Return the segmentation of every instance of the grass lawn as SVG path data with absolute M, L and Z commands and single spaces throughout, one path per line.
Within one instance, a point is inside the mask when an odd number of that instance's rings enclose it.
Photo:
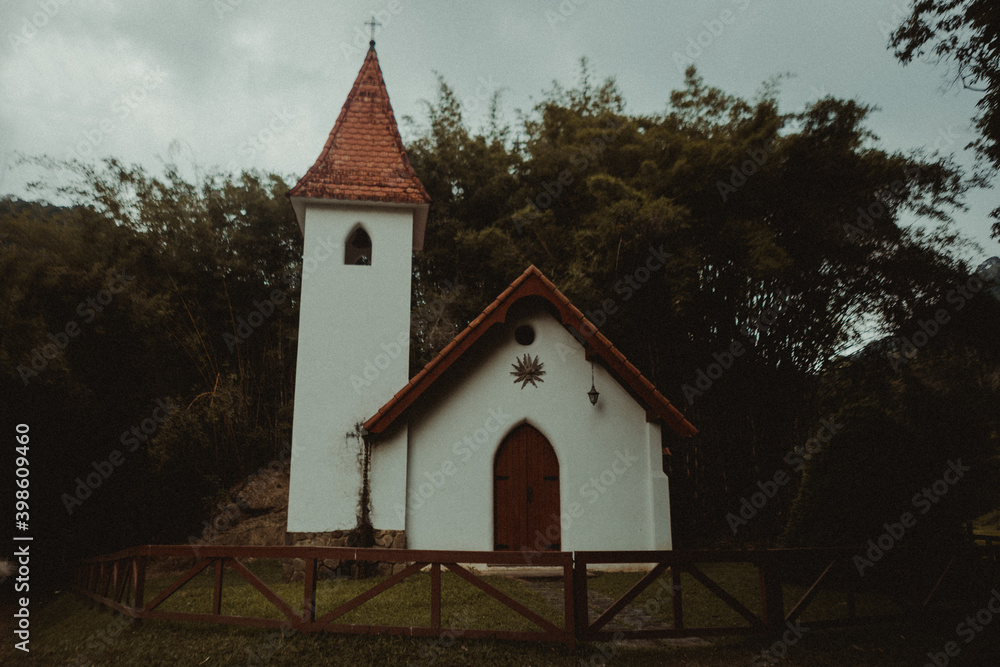
M 442 624 L 449 627 L 473 627 L 494 630 L 534 631 L 538 627 L 501 603 L 442 568 L 441 584 L 442 608 Z M 338 619 L 336 623 L 412 626 L 430 625 L 430 573 L 420 571 Z M 285 618 L 257 589 L 228 568 L 225 572 L 222 614 L 279 619 Z M 198 575 L 161 604 L 156 610 L 210 613 L 214 578 L 211 566 Z M 362 593 L 385 577 L 370 580 L 322 580 L 317 583 L 316 619 Z M 282 583 L 280 561 L 260 559 L 249 564 L 248 568 L 299 613 L 302 609 L 303 583 Z M 525 604 L 560 627 L 562 623 L 562 610 L 553 609 L 536 593 L 528 589 L 519 581 L 503 577 L 488 577 L 488 583 Z M 159 577 L 147 583 L 145 600 L 151 600 L 175 579 L 168 577 Z
M 119 616 L 89 608 L 78 595 L 63 593 L 32 614 L 31 654 L 14 651 L 9 640 L 0 650 L 2 664 L 67 665 L 469 665 L 766 665 L 762 652 L 774 641 L 757 638 L 719 638 L 686 645 L 657 641 L 581 644 L 571 653 L 561 645 L 464 639 L 460 636 L 430 639 L 321 633 L 309 634 L 151 620 L 131 629 Z M 947 642 L 955 641 L 961 653 L 950 665 L 1000 665 L 1000 615 L 967 643 L 956 629 L 966 613 L 942 619 L 931 627 L 877 625 L 846 630 L 807 630 L 809 615 L 803 617 L 804 634 L 777 664 L 790 666 L 877 665 L 919 667 L 928 662 L 927 652 L 942 652 Z M 460 627 L 533 630 L 533 625 L 446 571 L 442 575 L 442 621 Z M 418 625 L 429 623 L 429 575 L 421 572 L 351 612 L 343 622 Z M 704 625 L 738 624 L 743 620 L 685 573 L 682 580 L 686 623 Z M 705 565 L 702 570 L 754 612 L 759 611 L 756 571 L 739 564 Z M 226 570 L 223 613 L 279 618 L 264 598 L 236 574 Z M 561 624 L 561 609 L 554 608 L 540 589 L 546 586 L 558 591 L 559 583 L 532 584 L 491 576 L 489 582 L 557 624 Z M 160 607 L 165 610 L 207 612 L 211 604 L 212 578 L 207 572 L 196 577 Z M 331 580 L 318 583 L 318 616 L 370 586 L 370 582 Z M 302 584 L 280 584 L 280 569 L 275 561 L 257 561 L 248 566 L 298 611 L 301 605 Z M 626 591 L 641 575 L 626 573 L 602 573 L 590 579 L 587 587 L 609 598 Z M 669 590 L 655 585 L 631 606 L 645 609 L 657 621 L 670 622 Z M 816 613 L 836 615 L 839 599 L 832 593 L 823 593 L 815 599 Z M 147 601 L 172 581 L 168 576 L 148 581 Z M 873 611 L 885 602 L 874 596 L 860 596 L 859 613 L 869 604 Z M 802 590 L 786 587 L 786 604 L 792 604 Z M 966 611 L 974 616 L 989 600 L 986 592 L 980 605 Z

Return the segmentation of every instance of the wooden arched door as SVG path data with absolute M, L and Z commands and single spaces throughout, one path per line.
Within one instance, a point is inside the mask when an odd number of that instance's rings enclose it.
M 507 436 L 497 451 L 494 467 L 494 542 L 496 550 L 527 550 L 532 551 L 561 550 L 559 479 L 559 464 L 552 446 L 542 434 L 532 426 L 525 424 L 518 427 Z

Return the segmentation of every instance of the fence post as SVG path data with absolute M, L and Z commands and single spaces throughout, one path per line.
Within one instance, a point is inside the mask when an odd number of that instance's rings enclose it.
M 762 610 L 765 623 L 768 630 L 773 632 L 780 631 L 785 626 L 783 592 L 781 582 L 781 574 L 776 557 L 768 552 L 762 552 L 763 559 L 759 563 L 761 582 Z
M 122 584 L 125 578 L 123 561 L 119 560 L 114 560 L 112 568 L 112 582 L 109 591 L 109 598 L 114 602 L 120 602 L 119 597 L 119 593 L 122 589 Z
M 436 562 L 431 564 L 431 601 L 431 627 L 440 634 L 441 626 L 440 605 L 441 607 L 441 564 Z
M 87 598 L 87 602 L 88 608 L 92 609 L 96 606 L 96 602 L 92 596 L 96 591 L 95 574 L 96 566 L 94 562 L 89 562 L 87 568 L 87 576 L 86 591 L 90 594 Z
M 575 578 L 574 574 L 572 554 L 567 552 L 563 565 L 564 606 L 565 624 L 564 624 L 567 635 L 567 649 L 571 651 L 575 650 L 576 634 L 575 606 L 576 602 L 575 596 L 574 585 Z
M 587 584 L 586 574 L 587 562 L 579 553 L 574 551 L 573 593 L 575 600 L 575 608 L 574 619 L 576 639 L 582 641 L 586 639 L 586 630 L 590 624 L 589 615 Z
M 212 614 L 215 615 L 221 615 L 223 583 L 223 570 L 225 562 L 225 558 L 220 558 L 215 561 Z
M 110 573 L 107 561 L 101 561 L 100 568 L 100 576 L 98 588 L 98 593 L 101 598 L 106 598 L 108 589 L 110 585 Z M 98 607 L 99 611 L 103 610 L 104 602 L 99 602 Z
M 137 556 L 133 562 L 134 592 L 134 609 L 135 615 L 132 622 L 133 627 L 139 627 L 142 623 L 142 612 L 144 601 L 144 590 L 146 567 L 146 558 L 143 556 Z
M 315 622 L 317 561 L 314 557 L 305 559 L 304 582 L 304 590 L 302 622 L 306 624 Z
M 671 575 L 672 598 L 673 612 L 673 627 L 676 629 L 684 629 L 681 577 L 681 570 L 676 563 L 670 567 Z

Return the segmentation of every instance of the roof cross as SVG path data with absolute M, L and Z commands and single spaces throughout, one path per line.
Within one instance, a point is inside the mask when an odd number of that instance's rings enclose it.
M 374 14 L 370 20 L 364 24 L 370 26 L 371 30 L 371 40 L 370 44 L 373 46 L 375 42 L 374 38 L 376 26 L 382 26 L 381 22 L 376 22 Z

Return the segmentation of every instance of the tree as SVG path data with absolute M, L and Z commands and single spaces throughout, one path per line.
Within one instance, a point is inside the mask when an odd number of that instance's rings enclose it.
M 964 541 L 963 524 L 996 507 L 996 479 L 1000 471 L 1000 348 L 995 334 L 1000 320 L 1000 304 L 982 293 L 967 301 L 942 324 L 935 322 L 932 309 L 913 318 L 909 336 L 875 340 L 859 352 L 830 364 L 822 374 L 818 403 L 822 411 L 836 411 L 840 429 L 826 444 L 794 459 L 803 476 L 782 541 L 785 547 L 839 546 L 859 549 L 852 562 L 867 582 L 896 588 L 899 594 L 927 593 L 926 589 L 913 590 L 912 582 L 939 575 L 948 558 L 943 548 Z M 910 576 L 900 576 L 899 566 L 910 568 Z M 910 338 L 923 345 L 915 348 Z
M 1000 167 L 1000 13 L 994 0 L 914 0 L 912 12 L 891 35 L 890 44 L 899 60 L 905 64 L 926 55 L 953 62 L 956 67 L 953 80 L 968 89 L 984 93 L 977 105 L 979 112 L 973 121 L 981 136 L 973 145 L 981 158 L 995 174 Z M 1000 221 L 993 225 L 993 235 L 1000 238 Z M 1000 206 L 990 215 L 1000 219 Z M 986 182 L 984 175 L 979 182 Z
M 32 518 L 51 528 L 53 557 L 101 551 L 150 542 L 182 542 L 201 531 L 200 518 L 211 514 L 210 501 L 269 462 L 281 458 L 290 433 L 301 241 L 282 178 L 245 173 L 238 176 L 206 175 L 200 183 L 188 183 L 169 165 L 161 178 L 111 160 L 98 166 L 68 164 L 77 178 L 61 192 L 74 203 L 64 208 L 6 200 L 0 204 L 0 348 L 0 390 L 6 414 L 30 425 L 39 447 L 33 448 L 33 484 L 46 489 L 32 505 Z

